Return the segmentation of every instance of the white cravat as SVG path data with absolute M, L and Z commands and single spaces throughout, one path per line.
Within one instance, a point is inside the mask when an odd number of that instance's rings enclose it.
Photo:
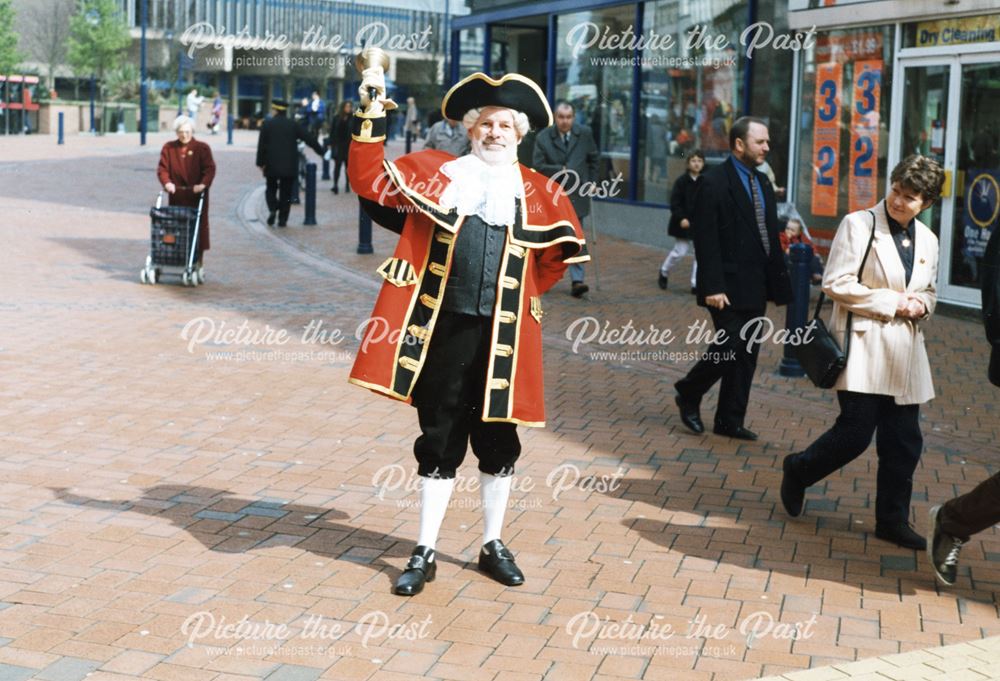
M 518 165 L 514 163 L 497 166 L 488 164 L 473 154 L 467 154 L 457 159 L 443 164 L 440 170 L 451 180 L 440 198 L 440 204 L 447 209 L 455 208 L 460 216 L 476 214 L 488 224 L 500 226 L 512 225 L 515 217 L 515 200 L 524 197 L 523 183 Z

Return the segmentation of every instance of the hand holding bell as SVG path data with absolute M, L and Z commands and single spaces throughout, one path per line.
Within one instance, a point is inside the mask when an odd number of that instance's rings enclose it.
M 379 106 L 385 110 L 391 110 L 397 108 L 396 103 L 385 97 L 385 71 L 389 68 L 390 62 L 388 54 L 376 47 L 371 47 L 363 50 L 355 59 L 355 66 L 362 78 L 359 94 L 362 105 L 368 113 L 378 113 Z

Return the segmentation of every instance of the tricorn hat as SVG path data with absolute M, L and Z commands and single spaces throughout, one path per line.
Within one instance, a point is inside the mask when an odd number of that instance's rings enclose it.
M 283 99 L 275 98 L 271 100 L 271 105 L 273 109 L 280 111 L 284 111 L 288 109 L 288 102 Z
M 453 120 L 461 120 L 470 109 L 491 106 L 505 107 L 525 113 L 532 127 L 537 130 L 551 126 L 553 121 L 551 109 L 542 91 L 536 83 L 527 77 L 514 73 L 505 75 L 499 79 L 494 79 L 478 71 L 461 80 L 449 90 L 442 101 L 441 110 L 445 118 Z

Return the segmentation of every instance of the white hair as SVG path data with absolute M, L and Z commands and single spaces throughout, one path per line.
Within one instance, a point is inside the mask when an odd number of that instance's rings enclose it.
M 188 116 L 184 115 L 180 115 L 176 117 L 173 123 L 173 129 L 176 133 L 182 126 L 187 125 L 191 128 L 193 134 L 195 130 L 196 126 L 194 120 Z
M 530 123 L 525 113 L 513 109 L 509 109 L 513 115 L 515 128 L 520 138 L 522 138 L 530 131 Z M 484 107 L 479 107 L 468 110 L 461 121 L 467 130 L 471 130 L 477 123 L 480 117 Z

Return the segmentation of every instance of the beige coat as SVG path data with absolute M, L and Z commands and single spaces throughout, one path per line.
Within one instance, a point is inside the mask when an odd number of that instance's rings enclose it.
M 894 396 L 896 404 L 919 404 L 934 398 L 933 384 L 921 326 L 933 312 L 936 302 L 935 286 L 938 260 L 938 239 L 922 222 L 915 221 L 915 247 L 913 269 L 909 285 L 905 285 L 905 271 L 889 229 L 883 201 L 871 209 L 854 212 L 844 218 L 833 241 L 823 279 L 823 290 L 835 302 L 829 326 L 838 340 L 844 339 L 848 311 L 853 311 L 852 336 L 847 365 L 835 386 L 837 390 Z M 926 306 L 927 316 L 917 322 L 895 317 L 899 296 L 903 290 L 917 294 Z M 872 228 L 872 212 L 875 216 L 875 238 L 859 283 L 857 275 Z

